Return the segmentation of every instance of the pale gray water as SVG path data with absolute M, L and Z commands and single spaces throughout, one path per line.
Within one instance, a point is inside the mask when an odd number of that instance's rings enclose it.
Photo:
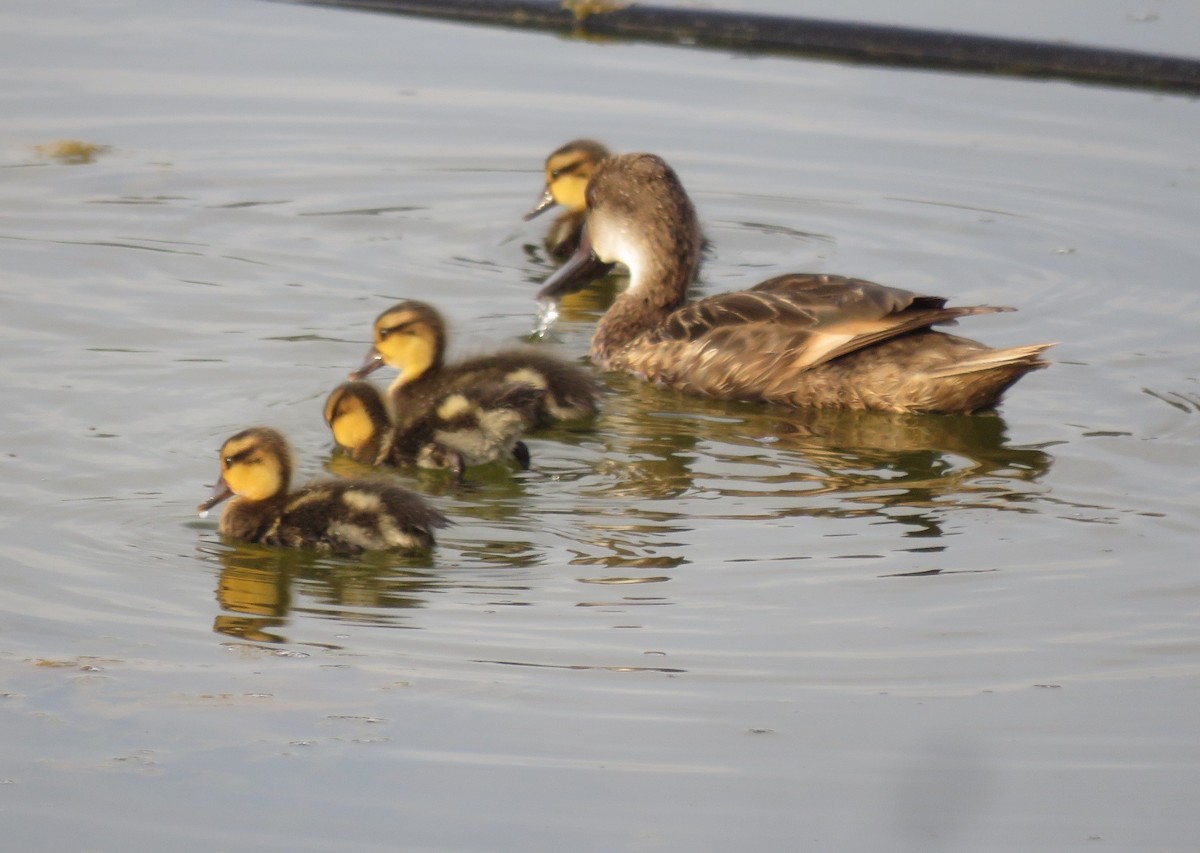
M 1200 439 L 1197 100 L 1067 84 L 889 70 L 571 40 L 262 2 L 19 2 L 0 10 L 0 239 L 3 418 L 0 812 L 11 849 L 114 850 L 1194 850 L 1200 785 L 1197 494 Z M 320 403 L 364 353 L 372 317 L 398 297 L 428 298 L 448 313 L 461 353 L 517 341 L 534 326 L 536 285 L 550 270 L 536 246 L 546 222 L 522 223 L 550 148 L 583 134 L 667 156 L 692 192 L 714 245 L 700 290 L 715 293 L 795 269 L 848 273 L 1020 312 L 970 320 L 960 331 L 995 345 L 1058 340 L 1054 366 L 1019 383 L 997 418 L 822 417 L 681 399 L 614 376 L 606 414 L 591 428 L 533 438 L 532 472 L 491 471 L 457 492 L 435 478 L 407 479 L 457 520 L 431 558 L 319 559 L 227 544 L 192 513 L 213 479 L 220 440 L 244 426 L 267 421 L 290 433 L 308 475 L 329 459 Z M 547 348 L 582 357 L 604 291 L 567 302 Z M 88 165 L 59 164 L 33 148 L 65 137 L 111 146 Z

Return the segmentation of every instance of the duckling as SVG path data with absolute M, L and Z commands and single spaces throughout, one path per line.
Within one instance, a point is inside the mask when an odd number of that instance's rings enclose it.
M 475 387 L 514 383 L 531 386 L 545 392 L 535 406 L 532 427 L 544 427 L 556 422 L 594 416 L 598 411 L 603 386 L 587 369 L 530 348 L 509 349 L 447 365 L 443 364 L 447 330 L 441 315 L 427 303 L 410 300 L 398 303 L 380 314 L 374 324 L 374 344 L 361 367 L 348 376 L 353 380 L 361 379 L 385 363 L 401 371 L 389 390 L 398 429 L 407 429 L 412 414 L 428 411 L 432 402 L 450 392 Z
M 220 476 L 209 498 L 196 508 L 203 517 L 216 504 L 233 497 L 222 513 L 218 531 L 227 536 L 251 542 L 348 554 L 380 549 L 424 550 L 434 546 L 433 528 L 444 527 L 449 521 L 420 497 L 396 485 L 363 479 L 333 480 L 313 483 L 289 494 L 288 490 L 294 465 L 292 450 L 283 435 L 271 427 L 252 427 L 227 438 L 220 451 Z
M 611 155 L 609 151 L 601 142 L 590 139 L 575 139 L 561 146 L 548 156 L 545 163 L 546 184 L 542 194 L 535 205 L 523 216 L 527 222 L 556 204 L 563 205 L 567 209 L 554 220 L 544 239 L 545 248 L 552 257 L 563 261 L 577 250 L 586 210 L 585 193 L 588 180 L 598 164 Z
M 687 304 L 686 290 L 700 261 L 702 237 L 694 208 L 677 175 L 662 159 L 649 153 L 611 156 L 597 167 L 586 189 L 587 218 L 580 249 L 545 284 L 538 297 L 546 303 L 580 289 L 618 262 L 629 269 L 629 284 L 599 321 L 590 346 L 590 359 L 601 369 L 627 372 L 652 383 L 691 394 L 724 399 L 780 403 L 798 407 L 835 407 L 903 412 L 973 412 L 996 406 L 1005 390 L 1028 372 L 1048 365 L 1040 356 L 1052 343 L 998 349 L 930 329 L 933 325 L 951 323 L 957 318 L 1013 309 L 988 306 L 948 307 L 945 299 L 835 275 L 796 273 L 773 278 L 745 291 L 716 295 Z
M 467 387 L 435 399 L 425 412 L 408 419 L 403 429 L 396 429 L 384 398 L 375 386 L 362 380 L 343 383 L 333 390 L 325 403 L 324 416 L 337 444 L 355 460 L 368 465 L 416 466 L 425 468 L 450 469 L 460 481 L 466 468 L 511 456 L 526 470 L 530 464 L 528 447 L 518 438 L 534 421 L 534 411 L 544 395 L 543 390 L 519 383 Z

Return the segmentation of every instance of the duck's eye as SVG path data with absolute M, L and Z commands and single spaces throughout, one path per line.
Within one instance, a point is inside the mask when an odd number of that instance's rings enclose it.
M 228 467 L 232 465 L 234 461 L 234 456 L 226 456 L 223 460 L 224 466 Z
M 551 179 L 556 180 L 560 177 L 563 171 L 562 169 L 556 169 L 551 172 Z

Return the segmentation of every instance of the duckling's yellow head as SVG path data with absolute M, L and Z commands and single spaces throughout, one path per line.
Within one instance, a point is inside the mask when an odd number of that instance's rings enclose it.
M 588 182 L 597 165 L 611 154 L 602 143 L 588 139 L 577 139 L 567 143 L 550 154 L 545 163 L 545 188 L 543 194 L 535 205 L 525 216 L 526 220 L 531 219 L 555 204 L 562 205 L 575 214 L 586 210 L 586 190 Z
M 365 381 L 344 382 L 332 391 L 325 404 L 324 417 L 338 446 L 354 451 L 366 446 L 384 431 L 389 425 L 391 420 L 382 396 L 374 386 Z
M 277 431 L 268 427 L 255 427 L 240 432 L 226 440 L 220 451 L 220 478 L 208 500 L 199 506 L 198 510 L 203 513 L 230 496 L 236 495 L 251 501 L 264 501 L 285 494 L 290 481 L 292 465 L 291 450 L 285 438 Z
M 407 384 L 418 379 L 431 369 L 441 368 L 445 344 L 445 325 L 440 315 L 431 305 L 414 300 L 407 300 L 396 305 L 379 315 L 374 324 L 374 345 L 359 369 L 350 374 L 349 379 L 358 380 L 385 364 L 401 371 L 397 384 Z

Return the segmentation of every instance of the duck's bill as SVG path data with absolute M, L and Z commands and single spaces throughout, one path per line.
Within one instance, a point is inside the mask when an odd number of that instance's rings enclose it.
M 349 380 L 360 380 L 365 378 L 369 374 L 383 366 L 383 359 L 377 348 L 372 347 L 360 367 L 348 375 Z
M 564 296 L 581 290 L 593 281 L 607 274 L 616 264 L 602 261 L 594 253 L 585 227 L 578 250 L 548 279 L 537 295 L 538 301 L 557 300 Z
M 233 496 L 233 492 L 222 476 L 213 487 L 211 494 L 206 500 L 197 506 L 197 512 L 202 517 L 206 516 L 209 510 L 223 501 Z
M 532 208 L 524 214 L 523 219 L 526 221 L 531 220 L 556 204 L 556 202 L 548 186 Z

